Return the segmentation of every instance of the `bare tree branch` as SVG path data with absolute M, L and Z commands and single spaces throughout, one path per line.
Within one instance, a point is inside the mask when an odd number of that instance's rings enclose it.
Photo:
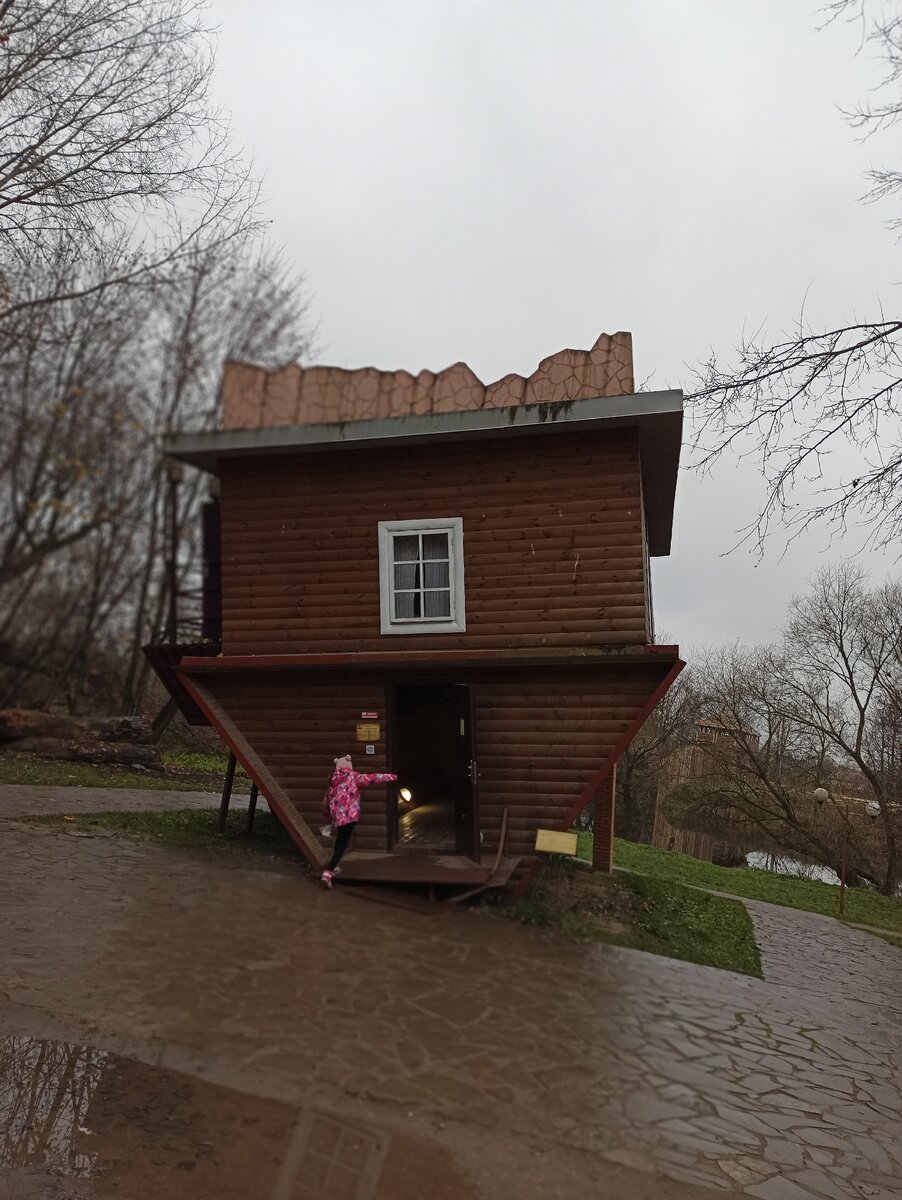
M 749 543 L 761 553 L 775 525 L 787 529 L 791 540 L 818 523 L 839 534 L 855 523 L 875 547 L 895 543 L 902 520 L 902 419 L 899 400 L 902 384 L 902 315 L 875 314 L 871 321 L 850 320 L 826 329 L 812 329 L 803 316 L 774 342 L 762 331 L 742 340 L 730 355 L 713 355 L 697 372 L 687 391 L 695 417 L 696 467 L 705 473 L 726 453 L 751 461 L 761 470 L 766 492 L 759 513 L 743 528 L 740 544 Z M 824 9 L 826 23 L 843 20 L 859 24 L 863 46 L 875 47 L 886 68 L 877 100 L 847 114 L 852 126 L 868 135 L 895 123 L 902 115 L 902 18 L 899 0 L 879 9 L 864 0 L 829 0 Z M 871 200 L 902 193 L 902 170 L 878 169 L 871 173 Z
M 697 687 L 718 732 L 706 749 L 708 770 L 682 786 L 671 802 L 692 822 L 754 827 L 768 839 L 766 846 L 838 867 L 840 842 L 848 836 L 853 871 L 892 896 L 900 874 L 898 849 L 902 831 L 902 710 L 897 689 L 902 672 L 902 633 L 897 615 L 902 608 L 902 585 L 895 582 L 873 590 L 861 569 L 847 563 L 820 572 L 807 595 L 793 601 L 783 637 L 779 645 L 748 650 L 735 646 L 712 656 L 697 675 Z M 822 811 L 812 798 L 816 787 L 828 787 L 837 802 Z
M 205 5 L 195 0 L 18 0 L 0 11 L 0 239 L 39 247 L 50 234 L 78 230 L 82 236 L 139 215 L 145 222 L 155 214 L 180 214 L 196 198 L 215 196 L 240 209 L 247 209 L 248 172 L 230 145 L 227 125 L 207 99 L 213 66 L 213 35 L 204 20 Z

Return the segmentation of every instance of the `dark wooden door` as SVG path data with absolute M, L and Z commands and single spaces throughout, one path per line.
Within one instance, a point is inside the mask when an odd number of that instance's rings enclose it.
M 479 861 L 480 851 L 478 809 L 478 764 L 476 759 L 477 745 L 475 722 L 475 688 L 468 684 L 454 684 L 453 689 L 454 696 L 455 738 L 456 753 L 454 806 L 455 814 L 455 839 L 457 852 Z

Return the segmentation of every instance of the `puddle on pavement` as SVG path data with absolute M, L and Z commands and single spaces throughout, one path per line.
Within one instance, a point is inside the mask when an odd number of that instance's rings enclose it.
M 294 1200 L 404 1200 L 421 1196 L 427 1179 L 432 1200 L 475 1200 L 475 1194 L 441 1147 L 387 1135 L 332 1116 L 249 1095 L 88 1047 L 64 1042 L 0 1036 L 0 1167 L 36 1180 L 68 1181 L 71 1190 L 51 1194 L 114 1200 Z

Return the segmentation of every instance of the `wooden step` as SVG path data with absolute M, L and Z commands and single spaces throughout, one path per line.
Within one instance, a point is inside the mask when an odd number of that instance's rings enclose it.
M 506 859 L 498 865 L 494 856 L 483 856 L 479 863 L 464 856 L 454 855 L 380 852 L 376 851 L 350 851 L 342 861 L 340 874 L 335 883 L 359 881 L 447 885 L 470 887 L 481 885 L 490 886 L 503 886 L 516 868 L 520 859 Z

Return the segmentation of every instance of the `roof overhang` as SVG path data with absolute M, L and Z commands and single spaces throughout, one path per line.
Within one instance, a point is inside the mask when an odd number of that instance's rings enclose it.
M 630 427 L 638 430 L 649 553 L 653 556 L 669 555 L 674 503 L 682 435 L 683 395 L 679 389 L 579 400 L 333 423 L 234 429 L 174 434 L 164 439 L 163 450 L 170 457 L 215 474 L 223 461 L 358 448 L 425 445 L 434 443 L 588 431 L 597 432 Z
M 428 671 L 432 676 L 444 669 L 539 669 L 543 668 L 606 669 L 625 667 L 663 669 L 681 661 L 677 645 L 645 645 L 618 649 L 610 647 L 564 652 L 559 650 L 547 651 L 476 650 L 326 653 L 194 656 L 189 652 L 179 661 L 178 670 L 193 676 L 241 671 L 296 672 L 343 669 L 400 674 L 410 671 Z

